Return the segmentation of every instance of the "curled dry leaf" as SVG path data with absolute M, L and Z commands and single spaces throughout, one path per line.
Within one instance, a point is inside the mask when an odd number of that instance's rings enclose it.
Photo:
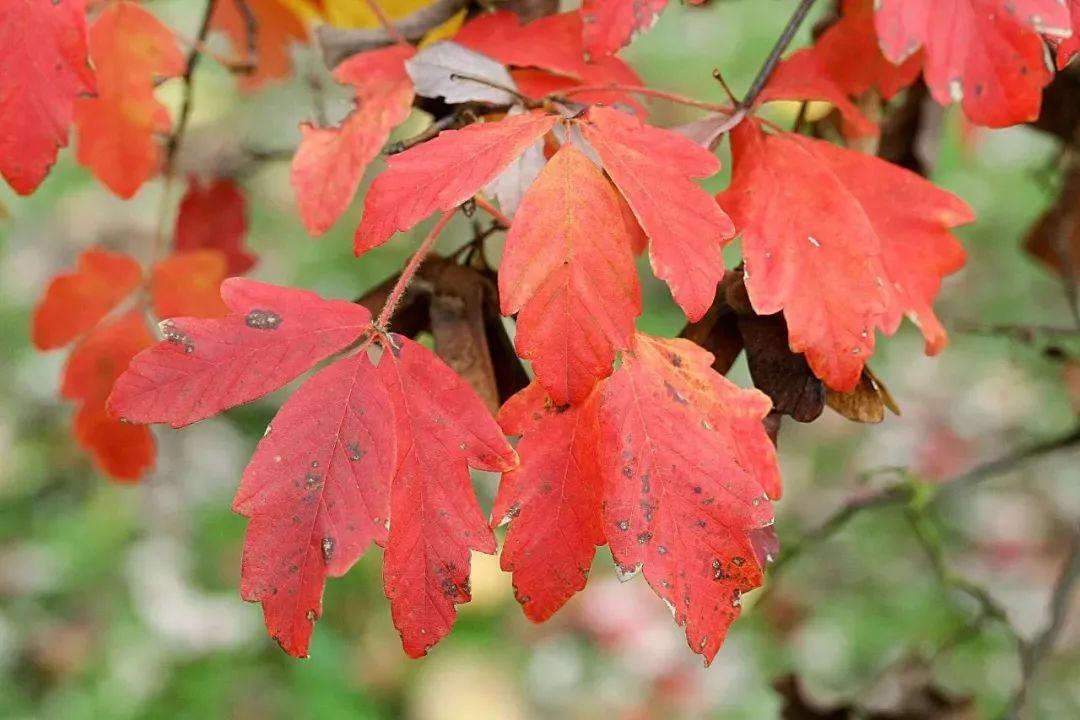
M 418 94 L 425 97 L 442 98 L 449 103 L 483 102 L 498 105 L 511 105 L 515 100 L 516 87 L 509 73 L 502 64 L 452 41 L 440 41 L 422 50 L 406 62 L 406 68 Z

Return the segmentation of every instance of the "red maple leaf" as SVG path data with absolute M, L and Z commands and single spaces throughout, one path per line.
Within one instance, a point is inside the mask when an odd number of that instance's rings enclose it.
M 185 69 L 185 60 L 170 30 L 146 10 L 132 2 L 124 1 L 109 4 L 90 28 L 90 53 L 97 75 L 97 96 L 78 100 L 75 107 L 75 121 L 78 131 L 77 160 L 88 167 L 101 182 L 123 199 L 132 197 L 146 180 L 157 172 L 161 159 L 162 149 L 156 135 L 167 132 L 171 123 L 167 108 L 154 98 L 155 79 L 180 75 Z
M 656 275 L 667 282 L 676 301 L 692 321 L 701 318 L 711 304 L 724 270 L 721 248 L 734 234 L 734 227 L 725 213 L 691 178 L 709 177 L 720 170 L 720 162 L 716 156 L 681 135 L 644 124 L 635 118 L 611 109 L 597 106 L 590 109 L 580 127 L 583 135 L 596 151 L 606 171 L 626 200 L 649 240 L 651 264 Z
M 523 26 L 515 13 L 502 11 L 481 15 L 465 24 L 453 38 L 456 42 L 509 66 L 538 68 L 571 78 L 583 79 L 587 67 L 581 15 L 578 11 L 545 16 Z
M 641 295 L 631 248 L 632 241 L 616 193 L 594 164 L 571 144 L 566 144 L 552 157 L 526 195 L 508 235 L 499 278 L 502 313 L 508 315 L 518 313 L 516 345 L 519 356 L 531 360 L 537 377 L 558 404 L 585 400 L 598 379 L 610 375 L 616 351 L 627 349 L 633 335 L 634 319 L 641 312 Z
M 301 217 L 310 233 L 317 236 L 330 228 L 352 200 L 367 166 L 382 149 L 393 128 L 408 117 L 414 97 L 412 82 L 405 70 L 405 61 L 416 53 L 410 46 L 395 45 L 387 48 L 352 56 L 335 68 L 334 77 L 339 82 L 354 86 L 356 109 L 337 127 L 317 127 L 309 123 L 301 124 L 302 140 L 293 159 L 290 180 L 296 196 Z
M 512 573 L 516 597 L 527 617 L 537 623 L 546 620 L 574 594 L 585 587 L 596 546 L 606 543 L 601 516 L 601 468 L 599 450 L 598 391 L 578 405 L 556 405 L 540 384 L 535 382 L 505 402 L 497 419 L 507 435 L 522 437 L 516 448 L 522 465 L 502 477 L 492 511 L 492 525 L 510 523 L 501 554 L 501 568 Z
M 622 364 L 584 403 L 574 406 L 556 406 L 536 383 L 509 400 L 499 416 L 507 432 L 521 435 L 519 469 L 504 475 L 492 518 L 511 522 L 502 564 L 514 573 L 515 592 L 527 615 L 538 622 L 548 617 L 574 593 L 583 588 L 595 546 L 607 539 L 621 575 L 642 571 L 651 587 L 671 607 L 677 623 L 685 625 L 689 646 L 711 662 L 739 611 L 741 594 L 761 585 L 764 560 L 755 549 L 755 536 L 773 522 L 767 494 L 780 495 L 775 453 L 761 422 L 772 404 L 761 392 L 739 389 L 711 369 L 712 355 L 686 340 L 666 340 L 638 334 L 633 350 L 624 355 Z
M 227 408 L 246 403 L 284 385 L 355 341 L 371 321 L 368 311 L 352 303 L 324 300 L 311 293 L 233 277 L 221 284 L 221 297 L 231 314 L 223 319 L 173 318 L 162 325 L 166 340 L 139 357 L 116 385 L 110 399 L 110 409 L 130 422 L 147 423 L 168 422 L 177 428 L 211 416 Z
M 924 46 L 923 74 L 932 95 L 940 104 L 961 103 L 965 114 L 973 123 L 990 127 L 1001 127 L 1036 119 L 1040 109 L 1042 89 L 1052 78 L 1052 70 L 1046 65 L 1044 44 L 1040 33 L 1062 36 L 1068 35 L 1071 27 L 1068 7 L 1059 0 L 880 0 L 877 5 L 876 24 L 883 52 L 888 59 L 898 64 Z
M 388 169 L 376 178 L 366 196 L 364 213 L 355 238 L 355 251 L 360 254 L 382 244 L 396 232 L 408 230 L 436 211 L 452 209 L 470 198 L 554 126 L 557 119 L 549 115 L 534 113 L 510 116 L 500 121 L 470 125 L 460 130 L 443 131 L 437 138 L 388 158 Z
M 905 314 L 913 315 L 926 337 L 928 352 L 937 352 L 944 346 L 945 334 L 931 307 L 943 277 L 959 269 L 965 256 L 948 229 L 974 220 L 971 211 L 962 201 L 906 170 L 879 159 L 791 133 L 765 134 L 757 122 L 748 120 L 732 132 L 734 172 L 730 188 L 719 196 L 742 232 L 747 292 L 757 313 L 764 315 L 785 311 L 792 351 L 805 353 L 814 373 L 837 391 L 853 390 L 874 348 L 876 329 L 892 334 Z
M 128 256 L 92 248 L 80 254 L 76 271 L 53 277 L 34 313 L 32 336 L 33 343 L 39 350 L 49 350 L 65 346 L 93 327 L 137 288 L 142 281 L 142 269 L 138 262 Z
M 63 372 L 61 395 L 81 405 L 74 418 L 75 438 L 107 475 L 122 481 L 138 480 L 154 464 L 154 440 L 146 428 L 126 424 L 106 411 L 106 400 L 118 378 L 135 355 L 155 342 L 145 320 L 146 294 L 135 292 L 145 285 L 153 312 L 160 318 L 178 315 L 220 316 L 226 312 L 217 290 L 226 272 L 226 257 L 221 251 L 209 249 L 175 254 L 154 265 L 147 280 L 139 263 L 129 256 L 92 248 L 80 254 L 76 270 L 52 279 L 34 313 L 32 339 L 40 350 L 54 349 L 76 342 Z
M 371 541 L 385 545 L 385 590 L 406 652 L 417 657 L 449 632 L 457 603 L 468 601 L 469 550 L 495 552 L 494 540 L 471 489 L 468 468 L 509 472 L 517 458 L 477 395 L 431 351 L 400 335 L 379 336 L 384 347 L 378 367 L 372 366 L 365 347 L 314 375 L 285 405 L 274 420 L 244 476 L 233 507 L 251 519 L 245 547 L 242 588 L 245 599 L 262 602 L 268 630 L 289 654 L 305 656 L 313 623 L 322 614 L 321 597 L 326 576 L 344 574 Z M 232 314 L 221 320 L 174 319 L 164 326 L 166 340 L 138 355 L 115 386 L 108 405 L 113 414 L 138 422 L 168 422 L 176 428 L 271 392 L 372 331 L 369 311 L 353 303 L 325 300 L 311 293 L 233 278 L 222 285 L 222 296 Z
M 901 90 L 912 84 L 918 76 L 922 63 L 922 54 L 913 54 L 898 65 L 892 63 L 884 56 L 877 38 L 874 22 L 874 0 L 844 0 L 841 18 L 827 29 L 815 43 L 813 50 L 821 59 L 829 76 L 847 95 L 858 96 L 873 88 L 886 100 L 890 100 Z
M 661 11 L 666 7 L 668 0 L 583 0 L 581 12 L 584 20 L 584 38 L 587 51 L 594 56 L 614 54 L 631 41 L 635 35 L 648 29 L 655 23 Z
M 87 60 L 87 37 L 84 0 L 1 0 L 0 5 L 0 119 L 0 173 L 18 194 L 31 194 L 43 180 L 56 159 L 59 148 L 66 146 L 76 98 L 95 91 L 95 79 Z
M 1064 69 L 1075 56 L 1080 53 L 1080 0 L 1069 0 L 1069 10 L 1072 22 L 1071 26 L 1072 30 L 1071 36 L 1060 41 L 1058 45 L 1057 56 L 1057 66 L 1059 70 Z
M 235 0 L 224 0 L 215 4 L 210 26 L 226 33 L 235 51 L 241 58 L 254 61 L 253 72 L 238 75 L 240 86 L 248 90 L 255 90 L 269 81 L 288 77 L 292 70 L 291 45 L 307 43 L 308 34 L 304 22 L 298 17 L 295 11 L 280 0 L 244 0 L 244 4 L 251 14 L 255 22 L 251 27 L 240 10 L 241 4 Z M 254 32 L 254 57 L 249 57 L 249 31 Z
M 243 244 L 248 229 L 245 198 L 239 186 L 233 180 L 218 178 L 207 184 L 192 176 L 189 180 L 188 188 L 180 204 L 175 230 L 174 247 L 179 252 L 210 249 L 219 250 L 226 256 L 227 275 L 243 275 L 253 267 L 257 259 Z

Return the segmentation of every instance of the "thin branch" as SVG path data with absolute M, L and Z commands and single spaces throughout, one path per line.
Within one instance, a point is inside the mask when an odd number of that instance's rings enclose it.
M 489 215 L 505 229 L 509 229 L 511 225 L 511 220 L 479 193 L 473 197 L 477 207 L 485 212 Z
M 950 324 L 956 332 L 971 334 L 1003 336 L 1028 344 L 1034 343 L 1039 336 L 1047 336 L 1068 338 L 1072 337 L 1080 339 L 1080 328 L 1075 327 L 1043 325 L 995 324 L 984 324 L 968 321 L 957 321 Z
M 246 41 L 246 54 L 244 65 L 248 68 L 248 72 L 254 72 L 258 64 L 258 20 L 248 4 L 247 0 L 233 0 L 235 6 L 243 21 Z
M 463 81 L 472 82 L 504 92 L 514 97 L 524 105 L 529 108 L 533 108 L 542 106 L 542 102 L 534 100 L 525 95 L 516 89 L 485 78 L 464 73 L 452 72 L 449 77 L 451 81 Z
M 439 236 L 456 213 L 458 207 L 443 213 L 439 220 L 422 242 L 398 278 L 374 324 L 376 328 L 385 331 L 394 312 L 404 296 L 405 292 L 427 255 L 434 245 Z
M 375 16 L 380 25 L 395 42 L 400 44 L 409 45 L 410 43 L 398 29 L 384 12 L 377 0 L 363 0 Z
M 415 135 L 405 139 L 391 143 L 387 147 L 384 152 L 388 155 L 397 154 L 428 141 L 439 135 L 442 131 L 458 125 L 462 119 L 457 113 L 452 113 L 436 120 L 422 131 Z
M 799 4 L 784 29 L 740 104 L 746 108 L 751 107 L 764 88 L 785 52 L 805 20 L 816 0 L 800 0 Z M 852 62 L 859 62 L 856 58 Z
M 588 92 L 622 92 L 663 99 L 676 103 L 716 112 L 730 114 L 736 109 L 732 106 L 705 102 L 674 93 L 640 86 L 609 83 L 607 84 L 581 85 L 568 88 L 551 93 L 548 97 L 557 100 Z
M 172 174 L 175 158 L 188 125 L 191 111 L 194 91 L 194 72 L 202 56 L 202 50 L 209 32 L 211 19 L 217 4 L 217 0 L 208 0 L 195 42 L 189 52 L 182 80 L 184 89 L 180 108 L 174 129 L 167 142 L 164 166 L 164 174 L 168 176 Z
M 1067 558 L 1053 590 L 1051 601 L 1050 620 L 1045 628 L 1026 649 L 1022 656 L 1022 680 L 1014 696 L 1008 717 L 1017 719 L 1023 709 L 1033 680 L 1040 667 L 1052 651 L 1058 636 L 1064 624 L 1072 593 L 1080 577 L 1080 527 L 1075 527 L 1072 532 L 1071 545 Z
M 806 552 L 808 548 L 830 538 L 847 525 L 850 520 L 864 510 L 910 502 L 921 487 L 929 487 L 934 493 L 932 500 L 944 493 L 972 486 L 1014 469 L 1023 464 L 1063 449 L 1080 446 L 1080 426 L 1065 434 L 1011 453 L 931 486 L 921 486 L 905 471 L 900 470 L 901 480 L 877 490 L 860 494 L 849 500 L 820 525 L 804 534 L 803 538 L 781 553 L 768 572 L 773 579 L 786 566 Z M 887 468 L 884 472 L 897 473 L 897 468 Z

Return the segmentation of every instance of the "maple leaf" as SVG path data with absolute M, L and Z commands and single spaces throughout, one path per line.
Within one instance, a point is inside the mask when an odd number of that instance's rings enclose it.
M 162 319 L 184 316 L 208 318 L 225 316 L 227 309 L 220 297 L 219 288 L 227 273 L 227 262 L 225 254 L 217 250 L 198 250 L 175 254 L 159 263 L 153 268 L 151 286 L 152 303 L 155 315 Z
M 1080 55 L 1080 0 L 1069 0 L 1069 6 L 1072 23 L 1071 25 L 1072 33 L 1070 37 L 1060 40 L 1057 50 L 1057 66 L 1059 70 L 1064 69 L 1078 53 Z
M 779 497 L 780 485 L 774 448 L 761 421 L 771 409 L 769 399 L 758 391 L 740 389 L 712 370 L 713 356 L 687 340 L 666 340 L 638 333 L 633 349 L 624 355 L 622 364 L 585 402 L 574 406 L 556 406 L 536 383 L 509 400 L 499 415 L 507 433 L 523 435 L 518 447 L 522 465 L 504 475 L 492 516 L 511 522 L 502 565 L 513 572 L 516 594 L 527 615 L 537 622 L 548 617 L 574 593 L 583 588 L 595 547 L 606 539 L 623 578 L 642 570 L 651 587 L 671 607 L 677 623 L 685 626 L 689 646 L 711 662 L 739 611 L 741 594 L 761 585 L 764 559 L 755 547 L 761 532 L 772 524 L 772 510 L 767 496 Z
M 97 96 L 78 100 L 75 107 L 75 122 L 78 130 L 77 159 L 114 193 L 123 198 L 130 198 L 158 169 L 163 151 L 154 135 L 167 132 L 171 124 L 168 109 L 154 98 L 155 78 L 176 76 L 183 73 L 186 62 L 171 32 L 150 13 L 134 3 L 125 0 L 108 5 L 90 28 L 89 37 L 90 56 L 97 74 Z
M 517 458 L 479 397 L 430 351 L 400 335 L 387 335 L 378 368 L 372 367 L 365 347 L 310 377 L 274 419 L 244 475 L 233 508 L 251 519 L 245 545 L 242 586 L 244 599 L 262 602 L 268 631 L 290 655 L 306 656 L 313 622 L 322 614 L 321 599 L 326 576 L 344 574 L 372 541 L 385 546 L 385 590 L 407 654 L 419 656 L 451 629 L 455 604 L 468 601 L 469 550 L 494 552 L 494 540 L 471 489 L 468 467 L 503 473 L 516 466 Z M 162 325 L 166 340 L 138 355 L 114 387 L 108 406 L 114 414 L 139 422 L 166 422 L 178 427 L 271 392 L 371 330 L 369 311 L 353 303 L 325 300 L 312 293 L 234 278 L 222 285 L 222 297 L 232 314 L 217 320 L 176 319 Z
M 734 234 L 734 227 L 725 212 L 691 179 L 714 175 L 720 168 L 720 162 L 712 153 L 678 134 L 646 125 L 633 117 L 608 108 L 592 107 L 580 127 L 583 135 L 596 151 L 609 175 L 626 200 L 650 242 L 650 259 L 655 274 L 667 282 L 676 301 L 692 321 L 700 318 L 709 308 L 724 270 L 721 248 Z
M 223 319 L 174 318 L 161 324 L 165 340 L 136 357 L 128 371 L 117 381 L 109 400 L 109 409 L 117 416 L 138 423 L 167 422 L 179 428 L 267 394 L 301 375 L 320 361 L 341 350 L 360 337 L 370 323 L 370 312 L 354 303 L 322 300 L 316 294 L 232 277 L 221 284 L 221 298 L 231 313 Z
M 525 196 L 517 217 L 510 229 L 500 267 L 499 288 L 503 315 L 518 314 L 516 346 L 520 357 L 531 360 L 537 377 L 558 404 L 584 401 L 598 380 L 610 374 L 616 351 L 626 349 L 634 333 L 634 318 L 641 313 L 641 295 L 631 249 L 631 241 L 616 193 L 594 164 L 571 144 L 566 144 L 551 158 Z
M 915 174 L 874 157 L 790 133 L 765 134 L 755 121 L 741 123 L 732 133 L 734 172 L 730 188 L 719 196 L 742 232 L 746 287 L 755 310 L 764 316 L 784 310 L 792 351 L 805 353 L 813 372 L 835 390 L 852 391 L 874 349 L 876 328 L 892 334 L 906 313 L 916 320 L 926 338 L 928 353 L 938 352 L 947 338 L 931 307 L 942 278 L 962 266 L 965 254 L 948 230 L 974 220 L 970 209 L 958 198 L 937 188 Z
M 434 139 L 387 159 L 388 168 L 376 178 L 366 196 L 363 216 L 355 238 L 355 250 L 358 255 L 382 244 L 395 232 L 408 230 L 434 212 L 454 208 L 471 197 L 553 127 L 557 118 L 542 114 L 525 114 L 507 117 L 499 122 L 474 124 L 459 130 L 444 131 Z
M 384 589 L 406 653 L 415 658 L 422 655 L 450 631 L 456 614 L 455 605 L 469 601 L 470 550 L 494 554 L 495 540 L 472 491 L 468 468 L 506 473 L 517 465 L 517 457 L 479 397 L 431 351 L 402 336 L 392 334 L 379 366 L 379 375 L 389 392 L 394 410 L 398 455 L 391 493 L 390 526 L 384 561 Z
M 243 554 L 241 594 L 245 600 L 262 602 L 268 632 L 291 656 L 306 657 L 314 622 L 322 615 L 322 599 L 326 576 L 342 576 L 358 560 L 371 542 L 385 545 L 389 515 L 389 491 L 396 449 L 390 401 L 365 351 L 330 365 L 310 378 L 282 406 L 246 468 L 232 510 L 249 518 Z
M 95 91 L 95 79 L 87 61 L 87 37 L 84 0 L 1 0 L 0 8 L 3 21 L 0 25 L 0 173 L 18 194 L 27 195 L 33 192 L 44 179 L 57 156 L 59 148 L 66 146 L 76 98 Z
M 308 123 L 301 124 L 302 139 L 292 162 L 290 178 L 302 219 L 309 232 L 314 235 L 322 234 L 336 222 L 353 198 L 367 166 L 381 150 L 393 128 L 408 117 L 414 97 L 412 83 L 405 69 L 405 61 L 416 52 L 410 47 L 396 45 L 383 49 L 356 55 L 346 60 L 333 71 L 336 81 L 354 86 L 356 109 L 337 127 L 321 128 Z
M 651 587 L 672 609 L 677 624 L 685 625 L 688 645 L 711 663 L 740 607 L 741 594 L 761 585 L 763 560 L 757 557 L 752 536 L 772 523 L 772 510 L 764 488 L 777 485 L 775 455 L 761 422 L 771 405 L 762 393 L 738 388 L 711 370 L 712 355 L 685 340 L 663 340 L 639 335 L 636 348 L 604 385 L 600 421 L 601 459 L 604 475 L 603 516 L 605 533 L 616 563 L 624 574 L 641 570 Z
M 892 63 L 883 54 L 876 35 L 873 0 L 844 0 L 841 18 L 827 29 L 815 43 L 813 50 L 821 59 L 829 76 L 847 95 L 858 96 L 875 88 L 885 100 L 891 100 L 898 92 L 914 83 L 921 69 L 922 57 L 915 53 L 898 65 Z
M 212 249 L 224 252 L 226 259 L 226 271 L 228 275 L 242 275 L 252 268 L 258 258 L 244 247 L 244 239 L 248 228 L 245 197 L 237 184 L 229 179 L 217 178 L 208 184 L 203 183 L 193 176 L 189 180 L 188 188 L 180 204 L 176 224 L 174 245 L 177 252 Z
M 518 468 L 503 475 L 492 511 L 492 525 L 510 522 L 500 559 L 502 569 L 513 574 L 514 592 L 527 617 L 536 622 L 545 621 L 573 595 L 585 587 L 596 546 L 606 543 L 601 516 L 601 469 L 599 451 L 599 394 L 595 391 L 582 403 L 570 406 L 554 404 L 540 384 L 535 382 L 507 401 L 497 416 L 505 434 L 522 437 L 516 448 L 522 462 Z
M 240 87 L 249 90 L 255 90 L 269 81 L 288 77 L 292 70 L 290 45 L 306 43 L 308 35 L 304 21 L 287 0 L 243 0 L 255 21 L 253 29 L 255 38 L 254 57 L 248 57 L 249 31 L 248 21 L 240 10 L 241 4 L 233 0 L 215 2 L 210 26 L 227 35 L 236 53 L 256 63 L 252 72 L 238 75 Z
M 1040 109 L 1042 89 L 1051 79 L 1052 71 L 1047 66 L 1041 33 L 1067 37 L 1071 27 L 1068 7 L 1059 0 L 881 0 L 877 4 L 876 24 L 883 52 L 893 63 L 899 63 L 924 46 L 923 74 L 932 95 L 941 105 L 960 102 L 966 116 L 974 123 L 991 127 L 1001 127 L 1036 119 Z
M 147 428 L 128 425 L 105 412 L 105 401 L 114 383 L 135 355 L 152 344 L 153 340 L 140 311 L 132 310 L 117 318 L 104 321 L 78 343 L 70 355 L 64 368 L 61 393 L 64 398 L 81 403 L 73 422 L 75 440 L 89 453 L 102 471 L 114 478 L 127 481 L 138 480 L 153 464 L 155 451 L 152 436 Z
M 92 248 L 80 254 L 75 272 L 57 276 L 51 281 L 34 313 L 32 335 L 33 344 L 40 350 L 49 350 L 65 346 L 93 327 L 138 287 L 142 280 L 142 271 L 138 262 L 128 256 Z
M 582 80 L 587 70 L 581 13 L 575 11 L 544 16 L 528 24 L 522 24 L 517 15 L 508 11 L 482 14 L 465 24 L 455 36 L 453 41 L 509 66 L 538 68 L 571 78 Z
M 668 0 L 583 0 L 581 11 L 584 23 L 584 38 L 586 49 L 593 56 L 613 54 L 629 43 L 635 35 L 648 29 L 655 23 Z

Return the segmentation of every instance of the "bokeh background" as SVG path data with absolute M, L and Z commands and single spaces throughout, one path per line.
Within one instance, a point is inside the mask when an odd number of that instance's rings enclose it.
M 65 353 L 36 354 L 27 338 L 31 309 L 51 276 L 69 267 L 79 251 L 95 243 L 146 257 L 159 212 L 163 183 L 150 182 L 133 201 L 119 202 L 74 163 L 69 150 L 36 195 L 22 199 L 0 186 L 0 712 L 2 718 L 386 718 L 445 719 L 781 717 L 842 717 L 854 703 L 866 717 L 995 717 L 1004 712 L 1022 675 L 1013 630 L 1028 639 L 1043 630 L 1051 593 L 1080 513 L 1080 452 L 1062 450 L 945 497 L 917 513 L 951 574 L 982 586 L 1007 613 L 1009 626 L 983 616 L 969 596 L 938 576 L 903 504 L 862 511 L 830 539 L 808 545 L 759 591 L 744 598 L 744 611 L 712 667 L 705 670 L 642 577 L 621 585 L 601 549 L 588 587 L 548 623 L 535 627 L 523 617 L 495 557 L 474 556 L 473 603 L 461 607 L 457 628 L 422 661 L 402 654 L 380 586 L 380 552 L 374 548 L 345 578 L 331 581 L 308 661 L 289 659 L 265 633 L 259 607 L 239 600 L 238 579 L 244 521 L 228 509 L 242 469 L 282 397 L 282 393 L 182 431 L 160 431 L 158 469 L 139 486 L 116 485 L 99 475 L 69 436 L 70 408 L 58 399 L 57 382 Z M 971 256 L 967 269 L 947 281 L 939 307 L 946 325 L 958 329 L 945 355 L 930 360 L 911 326 L 881 344 L 871 366 L 890 388 L 903 413 L 877 426 L 855 425 L 830 412 L 812 425 L 784 424 L 779 445 L 787 494 L 778 505 L 778 533 L 791 548 L 848 500 L 898 477 L 879 468 L 904 468 L 925 481 L 948 478 L 1012 450 L 1070 431 L 1080 406 L 1076 366 L 1046 355 L 1042 336 L 1031 342 L 969 331 L 988 324 L 1071 325 L 1059 279 L 1022 252 L 1023 237 L 1058 192 L 1061 149 L 1033 130 L 972 131 L 947 111 L 939 143 L 932 143 L 933 179 L 974 205 L 980 221 L 959 233 Z M 272 160 L 243 166 L 240 178 L 250 200 L 250 244 L 261 257 L 254 278 L 313 289 L 329 297 L 356 297 L 398 269 L 425 227 L 357 260 L 350 250 L 359 204 L 325 237 L 313 241 L 300 225 L 288 184 L 288 163 Z M 624 53 L 649 85 L 720 102 L 724 99 L 710 72 L 719 66 L 737 91 L 746 88 L 791 11 L 787 0 L 727 0 L 702 10 L 673 3 L 656 27 Z M 199 70 L 191 130 L 179 161 L 186 171 L 236 165 L 238 147 L 289 151 L 298 141 L 297 125 L 321 102 L 332 120 L 350 107 L 312 52 L 296 48 L 296 77 L 255 95 L 238 94 L 234 78 L 210 61 Z M 1066 622 L 1029 690 L 1029 717 L 1080 718 L 1080 622 Z M 645 331 L 674 336 L 684 321 L 661 285 L 645 272 Z M 185 35 L 193 36 L 202 3 L 158 0 L 149 7 Z M 671 126 L 694 118 L 692 111 L 651 102 L 654 122 Z M 489 508 L 497 477 L 476 476 L 481 502 Z M 465 226 L 452 226 L 441 245 L 449 251 L 467 238 Z M 177 81 L 161 86 L 162 99 L 178 101 Z M 1076 353 L 1075 337 L 1059 335 L 1052 343 Z M 741 360 L 731 377 L 744 387 L 750 380 Z M 780 107 L 775 119 L 789 124 L 798 108 Z M 400 135 L 412 135 L 425 121 L 416 116 Z M 716 191 L 727 183 L 723 174 L 707 182 Z

